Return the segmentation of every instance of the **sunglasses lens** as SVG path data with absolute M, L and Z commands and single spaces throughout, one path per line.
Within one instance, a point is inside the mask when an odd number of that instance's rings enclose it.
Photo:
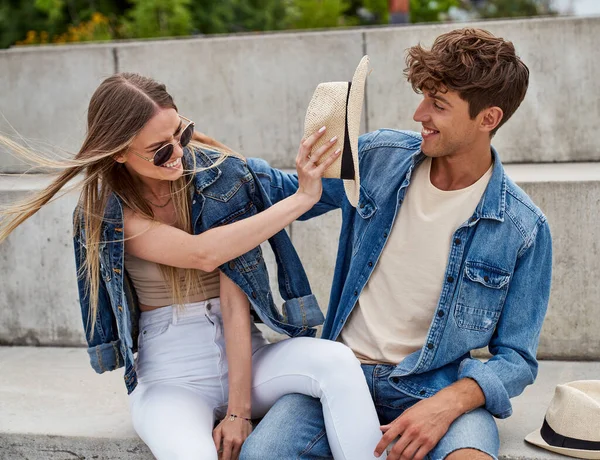
M 192 138 L 194 129 L 194 124 L 190 123 L 181 134 L 180 141 L 181 146 L 184 147 L 188 145 Z
M 161 166 L 165 164 L 169 159 L 172 155 L 173 151 L 173 144 L 167 144 L 159 149 L 156 153 L 154 157 L 154 166 Z

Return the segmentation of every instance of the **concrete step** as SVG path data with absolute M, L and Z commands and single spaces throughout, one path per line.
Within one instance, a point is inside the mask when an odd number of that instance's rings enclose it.
M 61 460 L 81 459 L 116 460 L 144 460 L 152 458 L 147 448 L 136 435 L 131 426 L 126 391 L 122 377 L 122 370 L 100 375 L 95 374 L 89 365 L 86 352 L 79 348 L 0 347 L 0 460 L 28 459 Z M 515 416 L 499 422 L 501 437 L 501 459 L 557 460 L 564 457 L 530 446 L 523 441 L 524 436 L 541 426 L 547 405 L 552 397 L 556 384 L 581 379 L 590 379 L 600 375 L 600 363 L 546 361 L 541 363 L 538 381 L 521 395 L 513 400 Z
M 600 319 L 598 303 L 600 296 L 600 254 L 597 211 L 600 198 L 600 163 L 565 163 L 561 164 L 539 164 L 507 165 L 508 172 L 531 196 L 548 216 L 554 241 L 554 266 L 552 292 L 548 314 L 543 330 L 538 356 L 545 359 L 584 360 L 600 360 Z M 79 310 L 71 236 L 71 215 L 77 196 L 70 194 L 49 205 L 14 232 L 0 247 L 0 345 L 24 345 L 79 346 L 84 344 L 83 331 Z M 333 212 L 312 221 L 293 223 L 289 231 L 303 261 L 315 293 L 323 310 L 327 307 L 336 254 L 340 223 L 340 212 Z M 0 176 L 0 205 L 14 201 L 44 186 L 49 179 L 44 176 Z M 277 290 L 275 263 L 269 249 L 265 253 L 276 301 L 280 302 Z M 268 331 L 269 338 L 274 339 L 275 335 Z

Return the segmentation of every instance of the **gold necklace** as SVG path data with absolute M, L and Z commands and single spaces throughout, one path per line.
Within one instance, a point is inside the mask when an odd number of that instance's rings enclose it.
M 154 203 L 148 199 L 146 197 L 147 202 L 153 206 L 157 208 L 163 208 L 167 206 L 172 200 L 172 195 L 167 201 L 166 203 L 162 205 L 158 205 Z

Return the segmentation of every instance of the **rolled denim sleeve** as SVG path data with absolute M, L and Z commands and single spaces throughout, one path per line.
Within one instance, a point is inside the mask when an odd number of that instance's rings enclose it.
M 537 376 L 538 366 L 536 356 L 542 324 L 546 313 L 550 294 L 552 258 L 552 242 L 549 228 L 545 217 L 541 217 L 529 241 L 521 252 L 514 271 L 503 310 L 488 349 L 493 357 L 486 362 L 470 358 L 464 359 L 459 368 L 459 378 L 471 378 L 479 384 L 485 396 L 485 408 L 497 418 L 505 418 L 513 414 L 510 399 L 522 393 L 526 386 L 532 384 Z
M 92 368 L 98 373 L 103 373 L 107 371 L 111 371 L 121 367 L 124 365 L 120 350 L 121 346 L 121 340 L 117 340 L 107 343 L 102 343 L 98 345 L 90 347 L 87 350 Z

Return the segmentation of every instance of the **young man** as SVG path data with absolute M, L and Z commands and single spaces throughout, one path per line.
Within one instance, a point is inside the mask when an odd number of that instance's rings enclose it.
M 490 459 L 498 456 L 499 438 L 494 418 L 507 418 L 512 412 L 510 399 L 534 381 L 537 373 L 536 350 L 550 291 L 552 242 L 546 218 L 525 193 L 506 176 L 497 152 L 491 146 L 491 138 L 521 104 L 528 86 L 528 69 L 515 53 L 513 44 L 480 29 L 461 29 L 439 36 L 429 51 L 417 45 L 408 50 L 406 75 L 414 90 L 424 95 L 413 116 L 422 126 L 421 134 L 385 129 L 363 135 L 359 141 L 361 188 L 358 206 L 354 209 L 345 198 L 341 181 L 326 180 L 321 202 L 303 218 L 311 218 L 341 206 L 343 222 L 329 308 L 322 337 L 348 344 L 360 360 L 382 424 L 382 440 L 374 449 L 379 455 L 398 437 L 388 459 Z M 278 401 L 243 447 L 242 460 L 330 458 L 319 400 L 291 394 Z M 263 160 L 250 161 L 275 202 L 297 191 L 297 178 L 269 167 Z M 487 346 L 493 358 L 485 362 L 470 357 L 471 350 Z

